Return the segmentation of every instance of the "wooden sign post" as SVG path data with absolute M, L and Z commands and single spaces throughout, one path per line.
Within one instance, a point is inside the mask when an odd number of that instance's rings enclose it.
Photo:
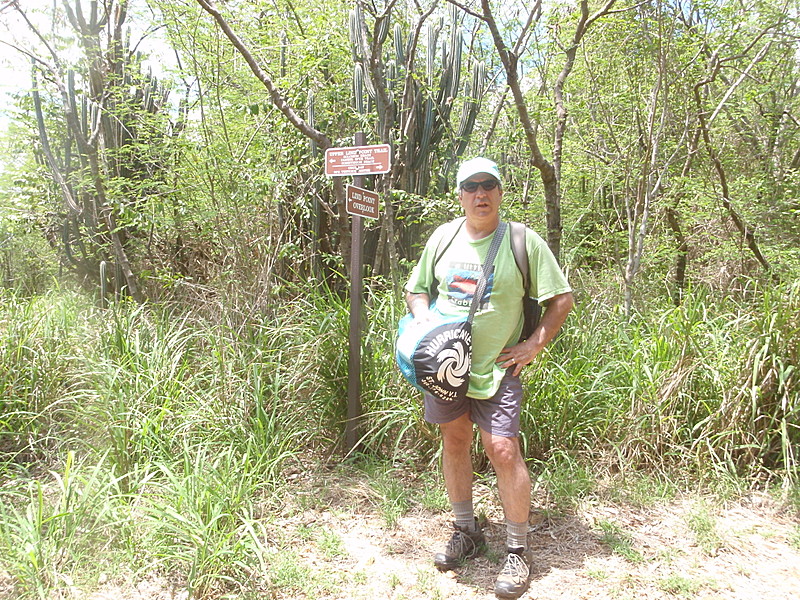
M 359 131 L 355 136 L 355 146 L 343 148 L 328 148 L 325 154 L 325 174 L 329 176 L 353 176 L 354 185 L 347 187 L 346 211 L 352 215 L 351 232 L 351 266 L 348 373 L 348 393 L 347 416 L 345 427 L 345 440 L 348 451 L 353 451 L 359 438 L 358 423 L 362 413 L 361 404 L 361 323 L 363 280 L 363 226 L 362 217 L 371 218 L 378 218 L 378 195 L 362 188 L 364 175 L 387 173 L 390 169 L 390 145 L 363 146 L 365 135 Z

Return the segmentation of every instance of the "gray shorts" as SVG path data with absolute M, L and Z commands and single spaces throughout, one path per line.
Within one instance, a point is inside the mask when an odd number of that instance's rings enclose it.
M 469 412 L 471 420 L 481 429 L 489 433 L 502 437 L 518 437 L 520 426 L 520 416 L 522 400 L 522 385 L 518 376 L 512 376 L 513 367 L 506 372 L 497 392 L 491 399 L 476 399 L 468 397 L 460 401 L 443 401 L 427 393 L 423 394 L 424 400 L 424 417 L 427 422 L 438 424 L 448 423 Z

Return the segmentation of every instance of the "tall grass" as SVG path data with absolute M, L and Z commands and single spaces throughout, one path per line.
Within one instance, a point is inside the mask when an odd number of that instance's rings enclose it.
M 320 381 L 297 368 L 298 342 L 277 319 L 262 315 L 252 324 L 245 341 L 221 319 L 188 318 L 163 309 L 120 303 L 105 311 L 97 310 L 88 300 L 67 291 L 25 301 L 10 294 L 0 309 L 3 387 L 3 431 L 0 506 L 0 566 L 17 580 L 19 597 L 41 597 L 75 584 L 78 571 L 82 581 L 108 575 L 106 561 L 86 557 L 108 557 L 110 548 L 125 554 L 123 563 L 145 572 L 168 573 L 185 568 L 186 586 L 195 596 L 258 585 L 264 551 L 259 518 L 269 505 L 276 503 L 284 466 L 308 446 L 311 432 L 327 429 L 329 439 L 336 424 L 320 422 L 318 412 L 301 410 L 315 383 Z M 89 507 L 75 499 L 99 499 Z M 102 520 L 104 536 L 95 535 Z
M 70 389 L 74 373 L 80 369 L 82 342 L 92 334 L 85 329 L 85 322 L 94 312 L 94 308 L 86 304 L 81 296 L 62 290 L 56 290 L 32 299 L 22 298 L 7 292 L 0 293 L 0 457 L 13 457 L 20 453 L 26 454 L 21 459 L 28 460 L 40 455 L 57 444 L 60 437 L 59 427 L 63 422 L 59 415 L 65 407 L 62 397 L 64 392 Z
M 800 445 L 800 345 L 800 281 L 788 286 L 766 288 L 757 296 L 760 300 L 757 311 L 748 324 L 747 332 L 749 336 L 740 340 L 744 356 L 740 359 L 741 371 L 738 375 L 738 384 L 725 395 L 718 409 L 704 425 L 703 435 L 715 441 L 707 446 L 716 459 L 740 465 L 748 465 L 770 471 L 777 469 L 785 471 L 795 482 L 800 474 L 797 449 Z
M 720 469 L 744 475 L 776 475 L 792 482 L 798 477 L 798 462 L 793 450 L 800 440 L 798 363 L 800 284 L 796 283 L 779 288 L 754 289 L 747 299 L 717 298 L 699 289 L 679 307 L 664 307 L 628 321 L 616 309 L 594 303 L 579 305 L 555 343 L 526 375 L 527 400 L 523 420 L 529 456 L 543 457 L 556 448 L 604 455 L 618 467 L 691 468 L 695 474 Z
M 310 281 L 282 303 L 246 316 L 119 303 L 103 311 L 81 295 L 61 289 L 27 300 L 5 292 L 0 307 L 0 384 L 2 407 L 0 450 L 0 569 L 13 576 L 19 598 L 50 597 L 103 580 L 154 573 L 178 578 L 193 597 L 233 594 L 251 598 L 268 593 L 283 565 L 267 532 L 271 511 L 286 490 L 286 467 L 303 468 L 312 457 L 342 456 L 347 394 L 348 299 Z M 590 480 L 586 465 L 599 462 L 614 468 L 689 473 L 700 477 L 723 472 L 756 478 L 764 476 L 796 486 L 798 474 L 798 376 L 800 284 L 761 289 L 754 285 L 745 298 L 718 298 L 696 289 L 679 308 L 654 306 L 630 320 L 614 307 L 588 302 L 579 304 L 558 338 L 525 374 L 524 444 L 527 457 L 570 465 L 570 482 L 553 475 L 547 479 L 558 494 L 577 495 Z M 394 330 L 404 308 L 398 295 L 379 281 L 370 281 L 365 307 L 362 359 L 361 451 L 389 459 L 399 468 L 428 467 L 439 452 L 437 430 L 423 422 L 419 394 L 403 381 L 394 363 Z M 382 492 L 387 499 L 399 496 L 389 487 Z
M 5 484 L 0 495 L 0 551 L 3 567 L 16 579 L 18 597 L 50 597 L 49 592 L 67 584 L 72 585 L 84 583 L 90 565 L 108 564 L 111 556 L 121 554 L 130 559 L 124 549 L 132 533 L 132 524 L 126 516 L 127 507 L 116 476 L 101 457 L 95 465 L 78 464 L 74 452 L 68 452 L 59 471 L 53 470 L 46 476 L 16 480 L 14 485 Z

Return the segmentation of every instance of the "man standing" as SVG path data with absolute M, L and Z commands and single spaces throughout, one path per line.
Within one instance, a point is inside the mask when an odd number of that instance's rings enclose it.
M 523 279 L 513 255 L 510 239 L 503 239 L 473 324 L 472 360 L 468 396 L 464 401 L 446 402 L 426 393 L 424 397 L 425 420 L 439 425 L 443 442 L 442 469 L 448 496 L 455 516 L 454 531 L 445 548 L 434 556 L 435 565 L 442 570 L 452 569 L 482 551 L 485 541 L 473 511 L 471 448 L 474 422 L 479 428 L 481 440 L 496 475 L 507 528 L 507 557 L 494 588 L 499 597 L 516 598 L 528 588 L 531 560 L 527 542 L 531 487 L 530 475 L 520 449 L 519 434 L 522 391 L 519 374 L 555 336 L 573 306 L 572 292 L 554 257 L 540 235 L 526 229 L 526 247 L 530 269 L 530 293 L 546 307 L 539 325 L 527 340 L 518 343 L 523 323 Z M 406 285 L 406 302 L 416 321 L 429 319 L 431 310 L 448 316 L 468 312 L 491 240 L 500 223 L 499 211 L 503 194 L 501 177 L 497 164 L 483 157 L 463 162 L 457 174 L 457 191 L 466 218 L 440 226 L 431 236 Z M 507 227 L 503 236 L 511 236 Z

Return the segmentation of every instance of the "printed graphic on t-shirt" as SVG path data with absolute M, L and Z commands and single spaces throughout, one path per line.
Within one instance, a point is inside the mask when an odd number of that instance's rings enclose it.
M 450 263 L 445 280 L 447 285 L 447 293 L 451 303 L 457 306 L 470 307 L 477 288 L 479 278 L 483 270 L 482 265 L 471 263 Z M 480 303 L 479 309 L 487 308 L 493 285 L 494 273 L 492 272 L 489 276 L 486 288 Z

